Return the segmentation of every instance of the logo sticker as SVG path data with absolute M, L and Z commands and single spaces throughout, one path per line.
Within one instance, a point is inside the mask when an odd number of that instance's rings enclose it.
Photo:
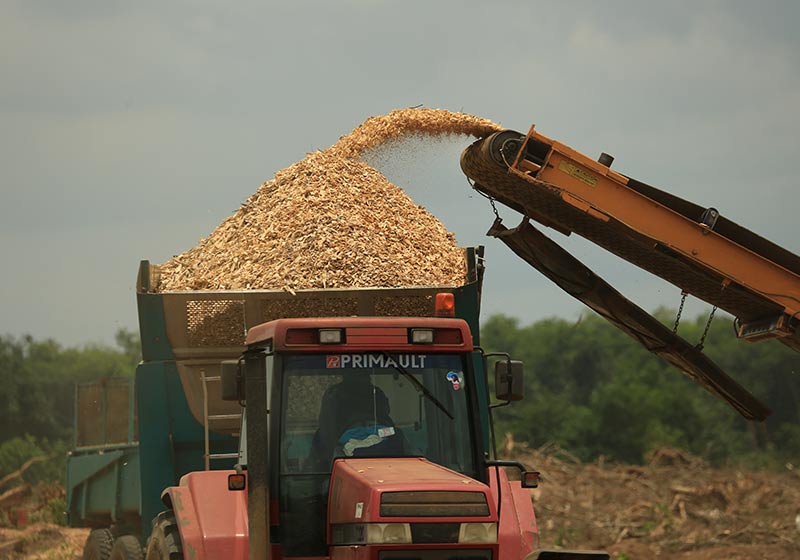
M 326 368 L 330 369 L 331 368 L 340 368 L 340 355 L 327 355 L 326 358 Z
M 569 175 L 582 182 L 590 187 L 595 187 L 598 181 L 597 177 L 575 165 L 567 161 L 560 161 L 558 168 L 559 170 Z
M 430 356 L 422 354 L 419 355 L 401 354 L 392 356 L 380 354 L 342 354 L 340 355 L 326 355 L 326 368 L 330 369 L 347 368 L 386 368 L 399 367 L 413 369 L 421 369 L 426 367 L 426 361 Z
M 450 381 L 453 386 L 453 390 L 458 390 L 462 387 L 463 383 L 463 378 L 460 372 L 451 371 L 448 372 L 446 377 L 448 381 Z

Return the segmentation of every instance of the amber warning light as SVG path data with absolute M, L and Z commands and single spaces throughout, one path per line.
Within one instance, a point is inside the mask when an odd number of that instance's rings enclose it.
M 451 293 L 437 293 L 435 300 L 435 316 L 442 317 L 455 317 L 455 306 L 454 295 Z

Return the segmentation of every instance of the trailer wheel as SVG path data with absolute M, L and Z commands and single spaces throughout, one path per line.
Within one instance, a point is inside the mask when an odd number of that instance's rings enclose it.
M 85 543 L 83 553 L 83 560 L 109 560 L 114 541 L 112 533 L 109 529 L 104 528 L 102 529 L 93 529 L 88 536 Z
M 111 552 L 109 560 L 143 560 L 143 553 L 141 545 L 137 537 L 130 535 L 124 535 L 115 539 Z
M 183 560 L 182 544 L 178 527 L 173 511 L 169 510 L 157 515 L 153 522 L 153 529 L 150 538 L 149 537 L 145 560 Z

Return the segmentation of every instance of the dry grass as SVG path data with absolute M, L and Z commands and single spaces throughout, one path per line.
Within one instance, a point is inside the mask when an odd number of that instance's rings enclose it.
M 195 247 L 161 265 L 159 291 L 279 289 L 290 290 L 320 288 L 442 286 L 460 285 L 465 282 L 465 256 L 453 237 L 438 220 L 375 169 L 360 159 L 362 155 L 386 142 L 410 135 L 464 135 L 483 137 L 499 129 L 494 123 L 471 115 L 433 109 L 405 109 L 369 119 L 328 149 L 308 154 L 304 159 L 278 172 L 252 195 L 242 207 Z

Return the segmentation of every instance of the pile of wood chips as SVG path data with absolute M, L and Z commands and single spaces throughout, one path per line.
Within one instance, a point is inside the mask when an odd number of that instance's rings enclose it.
M 499 126 L 487 120 L 466 114 L 434 109 L 405 109 L 369 119 L 328 149 L 308 154 L 304 159 L 278 172 L 258 189 L 235 214 L 227 219 L 195 247 L 160 266 L 159 291 L 281 289 L 289 291 L 318 288 L 456 286 L 465 283 L 465 257 L 454 238 L 439 221 L 376 170 L 361 159 L 362 155 L 386 142 L 410 135 L 468 135 L 480 138 L 499 130 Z

